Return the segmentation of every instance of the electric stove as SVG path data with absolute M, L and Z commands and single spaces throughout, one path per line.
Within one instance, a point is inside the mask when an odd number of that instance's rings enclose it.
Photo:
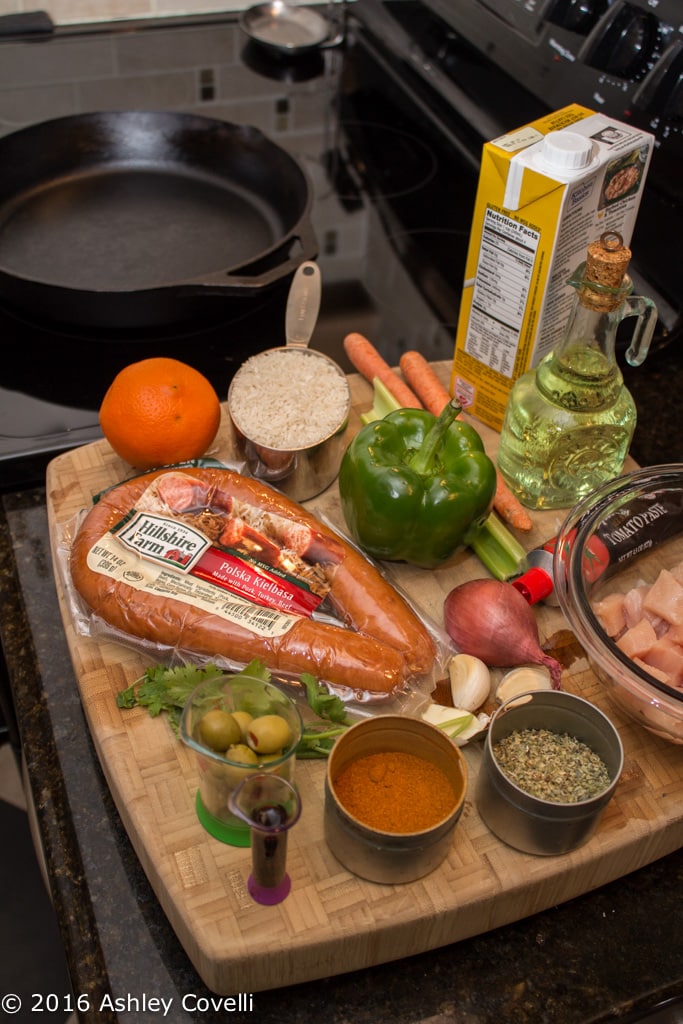
M 0 39 L 0 135 L 50 118 L 96 110 L 134 109 L 190 111 L 240 124 L 253 124 L 293 155 L 307 172 L 313 191 L 312 217 L 323 284 L 320 318 L 310 346 L 324 351 L 350 371 L 341 343 L 348 332 L 358 331 L 369 337 L 390 363 L 397 363 L 403 350 L 418 349 L 429 359 L 451 359 L 482 143 L 548 111 L 545 100 L 459 32 L 421 0 L 360 0 L 340 7 L 345 37 L 339 46 L 293 58 L 267 52 L 243 36 L 236 14 L 59 27 L 27 22 L 26 30 Z M 100 437 L 97 411 L 112 377 L 127 363 L 158 354 L 191 362 L 211 380 L 222 400 L 237 366 L 253 352 L 283 344 L 287 280 L 249 299 L 207 297 L 205 311 L 195 322 L 149 328 L 84 327 L 44 319 L 40 310 L 0 307 L 0 471 L 3 490 L 42 483 L 46 463 L 59 452 Z M 656 344 L 670 340 L 679 325 L 678 312 L 670 295 L 652 295 L 666 313 Z

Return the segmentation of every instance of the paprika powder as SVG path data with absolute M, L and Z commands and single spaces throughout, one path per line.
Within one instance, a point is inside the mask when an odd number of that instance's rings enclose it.
M 347 812 L 367 826 L 383 832 L 408 833 L 432 828 L 452 812 L 456 802 L 456 795 L 448 777 L 437 765 L 416 755 L 402 752 L 380 752 L 360 757 L 347 765 L 333 781 L 336 796 Z

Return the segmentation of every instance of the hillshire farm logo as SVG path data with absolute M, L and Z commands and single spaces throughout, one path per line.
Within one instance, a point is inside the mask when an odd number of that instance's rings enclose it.
M 116 533 L 117 539 L 128 548 L 142 557 L 155 562 L 172 565 L 187 572 L 196 562 L 209 545 L 209 541 L 206 536 L 186 524 L 173 521 L 159 515 L 144 511 L 135 513 L 131 519 L 124 522 Z

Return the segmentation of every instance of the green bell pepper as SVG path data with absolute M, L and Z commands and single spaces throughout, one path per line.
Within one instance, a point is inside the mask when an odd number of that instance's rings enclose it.
M 424 410 L 401 409 L 363 427 L 351 442 L 342 460 L 339 476 L 341 503 L 347 526 L 356 543 L 373 557 L 383 560 L 408 562 L 424 568 L 435 568 L 447 560 L 460 548 L 471 543 L 484 526 L 490 514 L 496 487 L 496 470 L 475 428 L 457 419 L 460 408 L 454 401 L 448 404 L 439 418 Z

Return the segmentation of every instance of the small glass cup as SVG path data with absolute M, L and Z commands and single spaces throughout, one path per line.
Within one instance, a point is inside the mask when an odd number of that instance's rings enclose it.
M 248 889 L 253 899 L 261 904 L 274 905 L 285 899 L 291 889 L 291 881 L 286 869 L 288 830 L 295 825 L 301 814 L 301 802 L 297 791 L 292 784 L 280 776 L 260 773 L 246 777 L 230 796 L 229 803 L 231 809 L 251 831 L 252 871 L 248 880 Z
M 300 744 L 303 726 L 299 710 L 294 702 L 278 688 L 257 678 L 240 673 L 236 675 L 224 675 L 201 684 L 192 691 L 184 708 L 180 724 L 180 737 L 183 743 L 195 753 L 199 774 L 199 786 L 196 797 L 197 816 L 204 827 L 213 837 L 231 845 L 245 847 L 251 845 L 250 827 L 228 807 L 230 796 L 243 780 L 256 773 L 266 773 L 291 781 L 294 775 L 296 750 Z M 253 756 L 249 762 L 212 749 L 201 740 L 200 721 L 210 711 L 215 709 L 231 712 L 246 712 L 255 719 L 265 715 L 277 715 L 288 724 L 290 737 L 284 749 Z

